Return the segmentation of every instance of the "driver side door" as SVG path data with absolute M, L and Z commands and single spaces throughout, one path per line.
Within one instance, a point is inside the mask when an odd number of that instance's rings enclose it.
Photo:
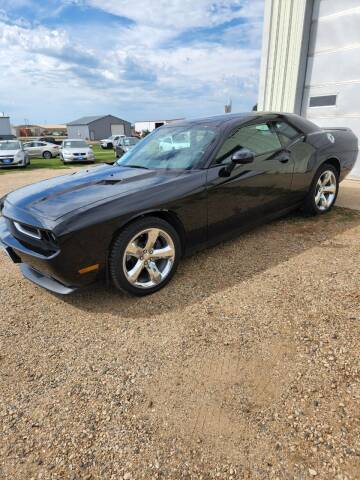
M 34 157 L 41 157 L 42 151 L 42 147 L 43 143 L 41 142 L 33 142 L 31 150 L 31 155 Z
M 291 196 L 291 186 L 294 167 L 294 162 L 290 154 L 282 145 L 271 121 L 257 122 L 239 126 L 231 132 L 220 147 L 207 173 L 208 223 L 208 240 L 226 237 L 230 231 L 245 229 L 274 212 L 279 211 L 287 207 Z M 234 152 L 245 147 L 255 154 L 252 162 L 244 165 L 232 163 L 231 158 Z
M 24 143 L 24 149 L 27 153 L 29 157 L 33 157 L 36 156 L 36 142 L 32 141 L 33 142 L 28 142 Z

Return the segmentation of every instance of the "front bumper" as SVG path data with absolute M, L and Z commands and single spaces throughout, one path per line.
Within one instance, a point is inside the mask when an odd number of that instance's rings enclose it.
M 89 156 L 83 157 L 72 156 L 70 157 L 63 157 L 63 161 L 66 163 L 74 163 L 89 162 L 93 162 L 95 161 L 95 157 L 94 156 L 90 157 Z
M 14 160 L 10 163 L 2 163 L 4 162 L 0 161 L 0 168 L 8 168 L 17 167 L 21 167 L 25 166 L 26 162 L 24 158 L 23 160 Z
M 20 267 L 23 276 L 29 280 L 33 283 L 54 293 L 65 295 L 72 293 L 78 289 L 74 287 L 68 287 L 62 284 L 58 281 L 50 277 L 48 277 L 34 269 L 25 263 L 22 263 Z
M 0 246 L 11 259 L 15 263 L 20 264 L 20 268 L 24 276 L 32 282 L 55 293 L 65 295 L 74 292 L 79 288 L 88 285 L 96 280 L 97 272 L 93 276 L 91 273 L 83 277 L 70 273 L 76 271 L 78 267 L 73 261 L 65 262 L 60 250 L 51 256 L 46 256 L 33 250 L 22 243 L 9 231 L 5 218 L 0 216 Z M 69 272 L 61 270 L 66 262 L 69 266 Z M 74 281 L 72 279 L 73 275 Z

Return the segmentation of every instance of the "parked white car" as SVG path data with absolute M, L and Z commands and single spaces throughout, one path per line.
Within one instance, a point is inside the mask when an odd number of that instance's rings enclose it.
M 63 163 L 88 162 L 94 163 L 95 159 L 95 156 L 91 146 L 87 144 L 84 140 L 74 139 L 68 139 L 63 141 L 61 146 L 60 153 L 60 157 Z
M 59 155 L 60 151 L 60 146 L 52 143 L 41 141 L 32 141 L 23 143 L 24 149 L 28 153 L 29 157 L 42 157 L 46 159 L 50 159 Z
M 114 144 L 119 141 L 122 137 L 127 137 L 124 135 L 113 135 L 109 137 L 110 138 L 100 140 L 100 144 L 101 148 L 106 149 L 112 148 L 116 145 Z
M 0 168 L 7 167 L 25 167 L 30 164 L 29 157 L 27 153 L 24 149 L 20 141 L 16 140 L 0 140 Z

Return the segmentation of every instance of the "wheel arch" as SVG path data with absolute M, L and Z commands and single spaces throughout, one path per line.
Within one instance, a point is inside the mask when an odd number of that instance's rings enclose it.
M 325 164 L 329 164 L 335 167 L 337 171 L 340 178 L 341 170 L 341 164 L 338 158 L 334 156 L 332 156 L 327 159 L 323 161 L 319 167 L 324 165 Z
M 176 230 L 179 235 L 180 240 L 181 244 L 181 256 L 183 256 L 185 251 L 186 240 L 186 236 L 185 229 L 181 221 L 175 212 L 168 210 L 151 210 L 136 215 L 127 220 L 126 222 L 122 223 L 120 227 L 115 230 L 113 234 L 107 250 L 106 257 L 106 264 L 104 273 L 104 277 L 107 284 L 110 285 L 111 282 L 109 268 L 109 257 L 111 249 L 117 235 L 125 228 L 137 220 L 148 217 L 155 217 L 160 218 L 168 222 Z
M 179 236 L 181 244 L 181 254 L 183 254 L 185 250 L 186 240 L 186 235 L 184 226 L 177 214 L 174 211 L 162 209 L 160 210 L 152 210 L 141 213 L 134 216 L 129 219 L 125 222 L 114 232 L 112 236 L 112 240 L 109 249 L 110 249 L 113 242 L 115 238 L 119 233 L 122 230 L 137 220 L 148 217 L 156 217 L 168 222 L 177 232 Z

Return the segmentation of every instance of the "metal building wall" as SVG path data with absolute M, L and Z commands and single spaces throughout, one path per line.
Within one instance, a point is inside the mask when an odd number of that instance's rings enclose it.
M 85 140 L 89 140 L 90 138 L 89 127 L 86 125 L 68 125 L 67 128 L 67 135 L 69 139 L 73 139 L 77 138 Z
M 111 115 L 102 118 L 94 121 L 89 124 L 90 140 L 99 140 L 110 137 L 112 134 L 112 125 L 123 125 L 123 131 L 122 131 L 125 135 L 130 136 L 131 132 L 131 124 L 125 120 L 119 119 Z
M 266 0 L 265 4 L 262 55 L 259 87 L 258 110 L 274 110 L 300 113 L 301 108 L 307 56 L 308 44 L 313 0 Z
M 301 113 L 315 123 L 321 126 L 345 126 L 349 127 L 360 137 L 360 0 L 315 0 L 312 19 L 308 59 L 303 101 Z M 310 107 L 309 102 L 312 96 L 336 95 L 336 105 L 332 106 Z M 360 160 L 359 157 L 353 171 L 353 175 L 360 176 Z

